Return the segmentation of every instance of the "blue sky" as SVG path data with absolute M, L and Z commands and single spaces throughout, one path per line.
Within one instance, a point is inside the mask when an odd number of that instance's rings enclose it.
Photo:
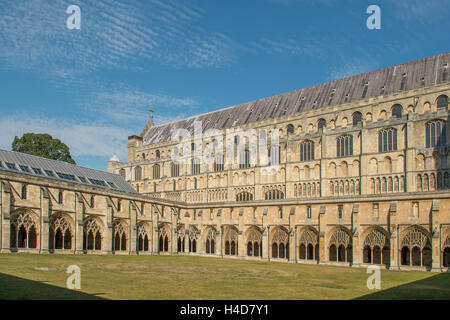
M 108 160 L 115 152 L 123 162 L 127 159 L 127 136 L 140 133 L 148 119 L 150 106 L 155 110 L 155 122 L 159 124 L 344 77 L 449 51 L 450 35 L 450 0 L 395 0 L 390 1 L 338 0 L 191 0 L 187 1 L 163 0 L 84 1 L 72 0 L 24 0 L 10 1 L 0 0 L 0 148 L 9 150 L 14 136 L 29 132 L 49 133 L 67 143 L 78 164 L 104 170 Z M 375 4 L 381 8 L 381 30 L 370 30 L 366 28 L 367 6 Z M 81 30 L 68 30 L 66 8 L 73 4 L 81 8 Z

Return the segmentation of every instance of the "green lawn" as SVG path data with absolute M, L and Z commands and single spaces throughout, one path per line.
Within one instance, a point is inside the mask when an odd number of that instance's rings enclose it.
M 280 299 L 284 300 L 305 299 L 450 299 L 450 274 L 417 272 L 381 271 L 381 290 L 367 290 L 366 281 L 369 276 L 364 268 L 356 268 L 250 261 L 230 259 L 177 256 L 119 256 L 0 254 L 0 299 Z M 77 291 L 65 289 L 68 275 L 64 272 L 69 265 L 78 265 L 81 270 L 81 290 Z M 34 268 L 48 268 L 54 271 L 42 271 Z

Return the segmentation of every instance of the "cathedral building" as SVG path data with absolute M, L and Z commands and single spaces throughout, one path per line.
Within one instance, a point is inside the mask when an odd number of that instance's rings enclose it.
M 285 262 L 353 266 L 377 265 L 391 269 L 444 271 L 450 268 L 450 149 L 448 128 L 450 87 L 448 69 L 450 53 L 435 56 L 231 107 L 162 125 L 154 125 L 152 116 L 142 132 L 128 138 L 128 162 L 121 162 L 114 156 L 108 163 L 108 173 L 6 151 L 0 151 L 1 209 L 2 225 L 1 230 L 2 252 L 32 252 L 196 255 Z

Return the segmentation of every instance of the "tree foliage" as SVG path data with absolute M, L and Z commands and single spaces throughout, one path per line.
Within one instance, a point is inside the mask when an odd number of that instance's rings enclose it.
M 12 150 L 18 152 L 29 154 L 46 158 L 56 160 L 64 161 L 72 164 L 76 164 L 72 158 L 70 152 L 69 147 L 58 139 L 53 139 L 51 135 L 45 134 L 25 133 L 21 138 L 15 137 L 12 146 Z

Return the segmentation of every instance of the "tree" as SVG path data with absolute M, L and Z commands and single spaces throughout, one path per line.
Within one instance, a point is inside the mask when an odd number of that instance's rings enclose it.
M 12 150 L 18 152 L 29 154 L 46 158 L 56 160 L 67 162 L 72 164 L 76 164 L 72 158 L 70 152 L 69 147 L 58 139 L 54 139 L 48 134 L 43 134 L 25 133 L 21 138 L 15 137 L 12 146 Z

